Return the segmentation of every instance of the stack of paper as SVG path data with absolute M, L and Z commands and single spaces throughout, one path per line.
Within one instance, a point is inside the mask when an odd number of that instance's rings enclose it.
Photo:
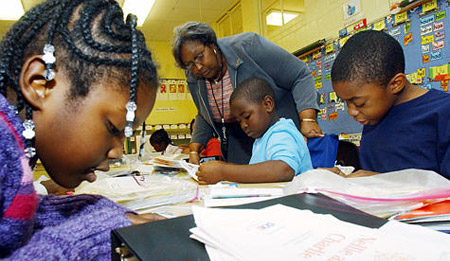
M 174 179 L 164 175 L 155 174 L 148 176 L 137 176 L 131 175 L 120 177 L 111 177 L 106 174 L 99 172 L 97 180 L 93 183 L 83 182 L 80 186 L 75 189 L 75 194 L 97 194 L 102 195 L 124 206 L 133 210 L 139 210 L 145 208 L 186 202 L 195 199 L 198 194 L 198 186 L 193 182 L 186 180 Z
M 301 210 L 281 205 L 275 205 L 260 210 L 248 209 L 221 209 L 193 207 L 194 218 L 197 227 L 191 229 L 192 238 L 204 243 L 209 256 L 212 261 L 221 260 L 382 260 L 449 260 L 450 256 L 450 236 L 442 233 L 423 228 L 391 221 L 379 229 L 373 229 L 341 221 L 330 215 L 315 214 L 308 210 Z

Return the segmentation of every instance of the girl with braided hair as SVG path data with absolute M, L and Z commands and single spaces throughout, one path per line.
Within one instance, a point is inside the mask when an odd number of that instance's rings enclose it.
M 101 196 L 91 195 L 63 196 L 37 196 L 32 185 L 32 169 L 39 158 L 52 179 L 58 184 L 67 188 L 74 188 L 84 180 L 92 182 L 96 179 L 95 170 L 108 170 L 108 160 L 121 158 L 124 139 L 132 135 L 134 129 L 142 123 L 150 113 L 155 101 L 157 80 L 156 69 L 142 33 L 135 29 L 136 17 L 130 14 L 124 23 L 122 9 L 114 0 L 49 0 L 30 10 L 17 22 L 3 38 L 0 47 L 0 258 L 20 260 L 99 260 L 110 259 L 110 230 L 124 226 L 161 219 L 157 214 L 138 215 Z

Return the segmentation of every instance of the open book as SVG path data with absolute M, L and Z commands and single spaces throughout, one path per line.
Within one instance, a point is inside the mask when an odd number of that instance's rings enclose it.
M 196 174 L 197 171 L 199 166 L 194 164 L 188 163 L 186 161 L 182 160 L 174 160 L 163 158 L 154 158 L 152 161 L 153 165 L 155 168 L 155 170 L 158 170 L 158 168 L 167 169 L 182 169 L 186 171 L 194 180 L 198 181 L 198 178 Z

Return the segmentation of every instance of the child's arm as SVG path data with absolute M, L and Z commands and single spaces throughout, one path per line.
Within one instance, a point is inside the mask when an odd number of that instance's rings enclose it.
M 292 180 L 294 176 L 294 170 L 285 162 L 278 160 L 272 160 L 255 164 L 245 165 L 240 165 L 218 161 L 211 161 L 200 165 L 197 175 L 200 182 L 200 184 L 213 184 L 223 180 L 242 183 L 255 183 L 278 182 L 283 182 Z

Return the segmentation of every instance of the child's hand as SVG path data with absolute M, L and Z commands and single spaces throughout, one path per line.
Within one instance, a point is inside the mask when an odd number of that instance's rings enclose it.
M 332 172 L 338 175 L 346 178 L 350 178 L 363 177 L 375 175 L 379 174 L 381 173 L 371 171 L 363 170 L 359 170 L 349 174 L 348 175 L 343 172 L 337 167 L 332 167 L 334 168 L 318 168 L 320 169 L 324 169 Z
M 360 169 L 360 170 L 354 172 L 346 176 L 349 178 L 362 177 L 377 175 L 381 173 L 370 171 L 364 170 Z
M 166 218 L 160 215 L 152 213 L 149 213 L 137 215 L 132 213 L 125 213 L 125 214 L 130 220 L 132 224 L 132 225 L 136 225 L 140 224 L 147 223 L 160 220 L 166 219 Z
M 200 165 L 198 170 L 196 173 L 200 184 L 204 185 L 205 184 L 214 184 L 224 179 L 223 174 L 223 168 L 226 163 L 222 161 L 208 161 L 210 162 L 203 163 Z

